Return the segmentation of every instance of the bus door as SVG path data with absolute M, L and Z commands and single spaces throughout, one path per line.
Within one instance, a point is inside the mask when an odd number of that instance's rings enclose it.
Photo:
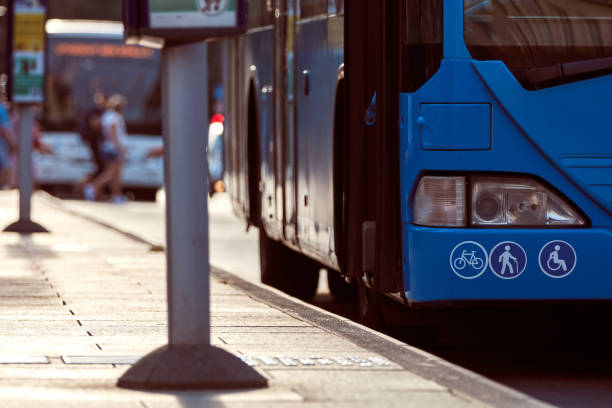
M 295 65 L 294 52 L 295 46 L 296 0 L 277 0 L 275 27 L 275 109 L 275 122 L 276 186 L 276 206 L 276 222 L 282 222 L 284 226 L 283 233 L 285 238 L 290 242 L 297 243 L 296 235 L 297 221 L 296 192 L 295 150 Z
M 346 103 L 344 155 L 346 211 L 342 234 L 342 249 L 346 273 L 358 279 L 365 277 L 368 285 L 380 291 L 389 293 L 401 291 L 401 228 L 399 166 L 399 119 L 398 115 L 399 85 L 399 38 L 398 27 L 399 15 L 396 2 L 383 0 L 379 1 L 346 1 L 345 6 L 345 97 Z

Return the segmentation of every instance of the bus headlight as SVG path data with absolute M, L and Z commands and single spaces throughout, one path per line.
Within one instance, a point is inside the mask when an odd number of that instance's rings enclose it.
M 524 177 L 480 176 L 470 176 L 472 210 L 469 224 L 476 226 L 581 226 L 586 224 L 585 219 L 564 199 L 538 181 Z
M 473 175 L 452 177 L 434 176 L 425 176 L 420 179 L 415 194 L 413 212 L 413 223 L 417 225 L 445 227 L 464 227 L 468 225 L 478 227 L 521 226 L 527 227 L 550 226 L 586 226 L 587 221 L 568 201 L 537 180 L 526 177 Z M 467 211 L 467 202 L 471 205 Z
M 413 218 L 415 224 L 426 226 L 434 226 L 459 227 L 466 226 L 466 207 L 465 192 L 466 186 L 465 177 L 445 177 L 425 176 L 420 179 L 415 196 Z

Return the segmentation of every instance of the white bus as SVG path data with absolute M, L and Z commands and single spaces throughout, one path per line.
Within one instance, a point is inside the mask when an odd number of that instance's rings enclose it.
M 108 96 L 117 93 L 124 95 L 128 101 L 125 117 L 129 134 L 127 142 L 128 157 L 123 174 L 123 188 L 138 197 L 153 198 L 163 182 L 163 164 L 161 158 L 146 158 L 147 151 L 162 144 L 161 129 L 160 52 L 153 49 L 123 44 L 123 25 L 118 22 L 50 19 L 47 23 L 48 44 L 46 98 L 41 120 L 44 131 L 43 141 L 52 147 L 53 155 L 34 155 L 38 182 L 42 189 L 66 193 L 74 191 L 75 183 L 96 168 L 89 149 L 78 133 L 87 111 L 92 108 L 94 93 L 102 93 Z

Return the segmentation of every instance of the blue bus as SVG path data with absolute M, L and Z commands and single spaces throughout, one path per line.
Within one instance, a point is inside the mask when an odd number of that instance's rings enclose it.
M 313 296 L 320 266 L 328 268 L 331 293 L 343 295 L 349 281 L 357 286 L 360 314 L 365 318 L 379 315 L 381 294 L 409 305 L 443 305 L 476 301 L 577 300 L 612 298 L 612 115 L 612 2 L 597 0 L 404 0 L 397 2 L 347 2 L 335 0 L 250 0 L 248 4 L 248 33 L 233 41 L 231 75 L 233 79 L 227 155 L 227 181 L 235 211 L 259 230 L 262 281 L 304 298 Z

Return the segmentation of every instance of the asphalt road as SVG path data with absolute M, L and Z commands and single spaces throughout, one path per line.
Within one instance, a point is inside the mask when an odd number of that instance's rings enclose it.
M 434 313 L 437 323 L 426 327 L 392 327 L 388 333 L 408 343 L 427 350 L 444 358 L 551 404 L 564 407 L 597 407 L 612 406 L 612 333 L 610 319 L 612 307 L 604 304 L 553 305 L 539 304 L 526 307 L 487 308 L 478 310 L 459 310 Z M 218 195 L 209 201 L 211 263 L 250 281 L 259 281 L 257 230 L 245 231 L 244 223 L 237 219 L 231 210 L 227 196 Z M 99 218 L 120 224 L 122 228 L 153 242 L 163 244 L 165 240 L 163 204 L 135 202 L 124 205 L 68 201 L 67 206 L 95 213 Z M 314 304 L 350 318 L 355 318 L 355 305 L 334 302 L 327 289 L 323 275 Z

